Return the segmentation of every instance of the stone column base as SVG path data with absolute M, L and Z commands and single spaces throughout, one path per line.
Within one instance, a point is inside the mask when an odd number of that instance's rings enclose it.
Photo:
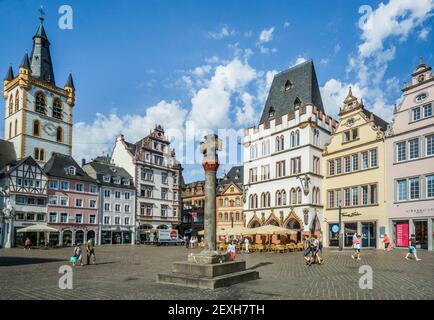
M 229 260 L 229 254 L 227 253 L 221 253 L 217 251 L 207 250 L 203 250 L 202 252 L 198 253 L 190 253 L 188 256 L 187 261 L 191 263 L 202 264 L 210 264 L 221 263 L 225 262 Z

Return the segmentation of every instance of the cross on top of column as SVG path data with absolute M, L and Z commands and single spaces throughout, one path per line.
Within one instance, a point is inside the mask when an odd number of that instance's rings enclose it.
M 222 149 L 222 140 L 218 138 L 219 137 L 215 134 L 210 134 L 206 136 L 205 135 L 203 143 L 201 141 L 200 147 L 200 151 L 203 153 L 204 157 L 204 161 L 210 161 L 217 162 L 218 160 L 218 156 L 217 151 L 221 151 Z

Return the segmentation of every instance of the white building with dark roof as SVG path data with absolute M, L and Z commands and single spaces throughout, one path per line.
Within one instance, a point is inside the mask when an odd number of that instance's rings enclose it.
M 123 168 L 116 166 L 110 162 L 110 158 L 106 157 L 98 157 L 83 166 L 83 169 L 88 175 L 96 180 L 99 186 L 99 225 L 101 238 L 100 244 L 135 244 L 136 237 L 135 208 L 135 194 L 136 190 L 133 181 L 133 177 Z
M 320 167 L 323 148 L 336 126 L 336 121 L 325 114 L 313 63 L 310 60 L 278 74 L 274 77 L 259 125 L 245 130 L 244 143 L 244 211 L 247 227 L 254 227 L 271 224 L 298 230 L 297 240 L 301 239 L 302 233 L 309 233 L 311 229 L 319 230 L 323 206 L 320 198 L 323 178 Z M 308 182 L 303 187 L 302 180 L 306 177 Z
M 133 144 L 125 141 L 123 134 L 117 138 L 113 151 L 111 159 L 112 163 L 125 169 L 133 178 L 136 189 L 136 216 L 137 226 L 141 231 L 142 238 L 145 237 L 149 229 L 162 228 L 167 228 L 171 229 L 180 224 L 181 211 L 180 203 L 181 201 L 179 185 L 182 170 L 181 165 L 176 161 L 174 150 L 171 148 L 169 140 L 161 126 L 156 126 L 154 130 L 147 136 Z

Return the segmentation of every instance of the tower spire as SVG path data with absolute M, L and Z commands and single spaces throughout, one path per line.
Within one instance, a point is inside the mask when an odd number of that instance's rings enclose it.
M 4 79 L 4 81 L 10 81 L 14 79 L 14 75 L 13 71 L 12 66 L 10 66 Z
M 38 10 L 40 13 L 40 24 L 33 38 L 33 46 L 31 56 L 31 64 L 32 76 L 41 80 L 55 85 L 55 81 L 53 68 L 50 51 L 50 43 L 47 36 L 43 23 L 45 19 L 44 17 L 45 13 L 42 7 Z

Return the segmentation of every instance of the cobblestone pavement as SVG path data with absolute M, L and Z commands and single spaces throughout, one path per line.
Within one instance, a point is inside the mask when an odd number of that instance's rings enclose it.
M 421 262 L 404 260 L 406 251 L 396 249 L 390 252 L 385 252 L 378 250 L 362 250 L 362 260 L 358 262 L 351 259 L 351 251 L 324 250 L 325 265 L 304 266 L 301 253 L 253 253 L 249 255 L 241 254 L 236 259 L 245 259 L 248 267 L 259 271 L 261 279 L 214 290 L 193 289 L 168 285 L 156 284 L 156 275 L 161 272 L 170 272 L 172 262 L 186 260 L 187 252 L 192 251 L 182 247 L 122 246 L 103 246 L 96 248 L 97 260 L 98 264 L 94 266 L 75 267 L 73 277 L 73 290 L 61 290 L 58 286 L 60 275 L 58 271 L 61 265 L 67 264 L 66 260 L 71 254 L 72 248 L 46 250 L 0 249 L 0 299 L 184 299 L 188 300 L 209 299 L 340 299 L 434 299 L 434 252 L 418 251 Z M 359 289 L 359 269 L 360 265 L 370 265 L 373 270 L 373 290 Z

